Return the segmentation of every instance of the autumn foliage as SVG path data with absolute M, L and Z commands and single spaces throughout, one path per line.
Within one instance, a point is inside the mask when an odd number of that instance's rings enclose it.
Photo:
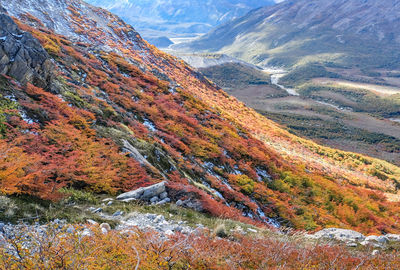
M 68 13 L 73 29 L 83 40 L 73 43 L 66 37 L 56 34 L 28 15 L 18 22 L 21 28 L 32 33 L 41 43 L 55 61 L 55 83 L 48 89 L 41 89 L 31 85 L 21 86 L 8 80 L 8 91 L 14 95 L 16 108 L 0 109 L 0 129 L 3 137 L 0 141 L 0 192 L 7 194 L 26 194 L 53 200 L 60 199 L 59 188 L 66 187 L 113 194 L 156 182 L 166 178 L 177 185 L 191 190 L 202 203 L 205 210 L 214 215 L 238 219 L 251 218 L 256 222 L 263 222 L 270 218 L 284 225 L 301 229 L 314 230 L 329 226 L 352 228 L 367 233 L 400 232 L 399 203 L 387 201 L 387 194 L 396 195 L 400 169 L 384 162 L 319 146 L 311 142 L 295 137 L 225 93 L 181 61 L 150 46 L 130 27 L 107 11 L 95 9 L 96 14 L 109 22 L 107 31 L 83 16 L 78 1 L 71 0 Z M 136 145 L 153 166 L 141 164 L 122 150 L 124 140 Z M 116 50 L 105 52 L 91 44 L 103 45 Z M 387 181 L 372 175 L 372 171 L 382 172 Z
M 161 237 L 158 233 L 151 231 L 144 232 L 133 228 L 121 232 L 111 231 L 105 234 L 95 227 L 89 227 L 91 234 L 82 234 L 85 228 L 76 226 L 71 233 L 71 228 L 49 225 L 44 232 L 33 232 L 28 228 L 21 227 L 18 232 L 14 233 L 1 244 L 0 251 L 0 268 L 9 270 L 18 269 L 63 269 L 67 270 L 90 269 L 141 269 L 145 270 L 164 269 L 290 269 L 398 269 L 400 265 L 399 253 L 393 252 L 386 252 L 371 256 L 371 250 L 359 251 L 351 251 L 339 245 L 321 244 L 305 244 L 301 242 L 301 237 L 279 238 L 260 236 L 245 236 L 237 234 L 228 239 L 217 238 L 211 233 L 205 230 L 186 235 L 180 233 L 166 237 Z

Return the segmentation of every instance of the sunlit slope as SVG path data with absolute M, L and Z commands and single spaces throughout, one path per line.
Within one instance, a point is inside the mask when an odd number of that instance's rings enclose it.
M 365 232 L 399 232 L 399 204 L 388 201 L 382 192 L 396 194 L 400 173 L 399 168 L 385 162 L 320 146 L 290 134 L 273 122 L 265 118 L 216 87 L 200 74 L 183 62 L 146 43 L 134 29 L 109 12 L 89 6 L 77 0 L 66 0 L 57 5 L 51 0 L 39 7 L 33 7 L 30 0 L 23 0 L 16 4 L 2 3 L 17 18 L 18 25 L 24 31 L 30 32 L 40 43 L 53 63 L 54 78 L 48 84 L 35 86 L 20 84 L 7 77 L 2 78 L 2 110 L 6 117 L 0 119 L 6 127 L 0 146 L 7 154 L 0 157 L 2 181 L 1 192 L 11 195 L 23 194 L 57 201 L 63 188 L 83 189 L 90 192 L 114 194 L 166 179 L 176 194 L 185 193 L 193 202 L 193 208 L 213 215 L 260 223 L 264 222 L 312 230 L 329 226 L 352 228 Z M 19 33 L 7 35 L 18 44 Z M 47 7 L 51 7 L 51 19 Z M 18 177 L 24 181 L 15 182 Z

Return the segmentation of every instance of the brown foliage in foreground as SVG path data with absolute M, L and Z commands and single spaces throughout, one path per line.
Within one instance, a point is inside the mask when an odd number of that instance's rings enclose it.
M 154 232 L 144 232 L 134 229 L 122 232 L 112 231 L 104 234 L 96 228 L 91 227 L 91 236 L 82 235 L 82 227 L 77 227 L 73 233 L 67 233 L 65 228 L 60 229 L 50 225 L 43 233 L 32 232 L 28 227 L 23 228 L 9 237 L 0 241 L 0 269 L 7 269 L 399 269 L 400 265 L 399 253 L 384 253 L 372 256 L 370 252 L 352 252 L 341 246 L 319 245 L 304 244 L 304 239 L 288 238 L 254 237 L 237 235 L 229 239 L 217 238 L 206 231 L 194 233 L 190 235 L 175 234 L 169 237 L 161 236 Z

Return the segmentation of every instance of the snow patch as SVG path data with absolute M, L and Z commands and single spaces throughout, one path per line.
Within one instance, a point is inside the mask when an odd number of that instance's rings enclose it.
M 35 123 L 35 120 L 34 120 L 27 115 L 25 111 L 21 110 L 20 111 L 20 115 L 25 122 L 29 124 L 31 124 Z
M 155 127 L 154 123 L 147 119 L 145 119 L 143 123 L 143 125 L 144 125 L 152 132 L 156 132 L 157 130 L 156 125 Z

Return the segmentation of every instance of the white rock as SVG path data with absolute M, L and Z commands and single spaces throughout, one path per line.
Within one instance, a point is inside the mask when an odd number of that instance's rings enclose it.
M 83 230 L 81 234 L 83 236 L 91 236 L 93 234 L 92 231 L 86 228 L 86 229 Z
M 373 256 L 377 255 L 378 253 L 379 255 L 379 250 L 373 250 L 371 254 Z
M 388 242 L 389 241 L 387 237 L 386 236 L 382 236 L 370 235 L 372 236 L 367 236 L 364 241 L 369 242 L 377 242 L 383 244 Z
M 91 219 L 88 219 L 87 222 L 88 223 L 91 225 L 97 225 L 99 224 L 95 221 Z
M 362 241 L 366 238 L 365 237 L 364 235 L 358 232 L 351 230 L 336 228 L 329 228 L 316 232 L 313 236 L 318 239 L 321 238 L 326 238 L 334 240 L 341 241 L 350 242 L 348 241 L 358 242 Z
M 165 220 L 164 216 L 160 215 L 158 215 L 154 220 L 155 223 L 158 223 Z
M 385 237 L 390 241 L 396 241 L 394 242 L 400 241 L 400 235 L 398 234 L 386 234 Z
M 102 228 L 103 230 L 103 228 L 107 230 L 108 231 L 109 231 L 111 230 L 111 226 L 107 223 L 102 223 L 101 225 L 100 223 L 100 228 Z
M 174 234 L 172 230 L 166 230 L 164 234 L 168 236 L 170 236 Z
M 118 200 L 122 200 L 124 201 L 134 199 L 148 200 L 165 192 L 166 191 L 166 187 L 165 186 L 166 182 L 164 180 L 163 182 L 153 185 L 146 187 L 141 188 L 125 193 L 122 194 L 117 197 Z
M 259 232 L 258 231 L 254 229 L 250 228 L 246 229 L 250 232 L 255 233 Z
M 103 211 L 103 209 L 102 208 L 98 208 L 94 210 L 93 209 L 92 213 L 99 213 Z
M 114 217 L 121 216 L 125 213 L 122 211 L 116 211 L 112 216 Z
M 353 242 L 347 243 L 347 246 L 350 247 L 357 247 L 358 246 L 357 243 Z
M 71 224 L 66 230 L 67 233 L 71 234 L 75 232 L 75 229 Z

